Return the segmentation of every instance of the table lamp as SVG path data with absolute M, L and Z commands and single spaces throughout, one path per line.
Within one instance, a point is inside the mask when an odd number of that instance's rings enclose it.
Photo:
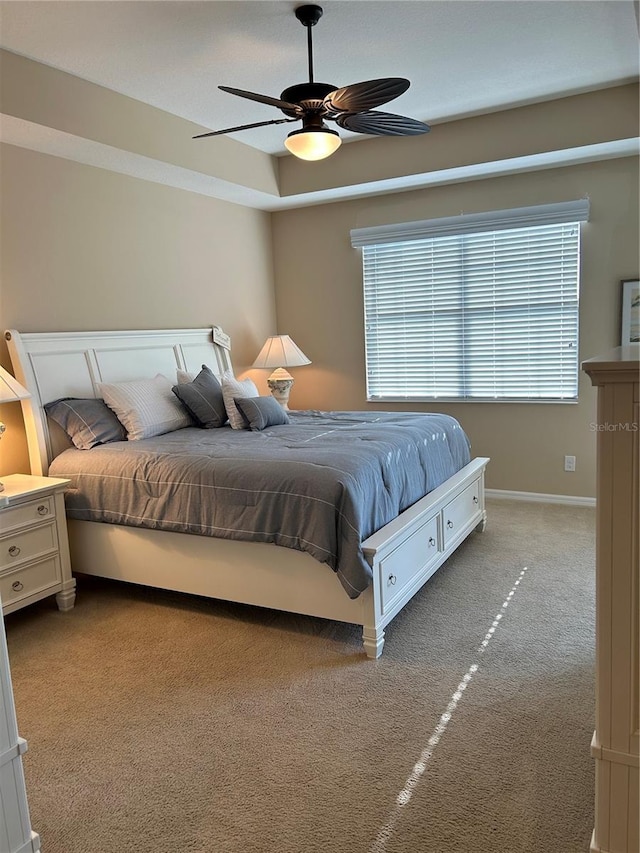
M 31 397 L 31 394 L 12 376 L 0 365 L 0 403 L 15 402 Z M 6 428 L 4 423 L 0 422 L 0 439 Z M 0 482 L 0 493 L 4 490 L 4 485 Z
M 285 410 L 288 410 L 288 402 L 291 388 L 294 382 L 293 378 L 285 368 L 307 365 L 311 362 L 292 340 L 288 335 L 276 335 L 268 338 L 252 366 L 254 368 L 275 368 L 267 380 L 268 386 L 273 396 Z

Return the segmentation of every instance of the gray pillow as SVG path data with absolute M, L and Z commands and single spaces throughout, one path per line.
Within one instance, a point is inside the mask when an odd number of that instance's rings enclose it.
M 202 365 L 202 369 L 192 382 L 182 383 L 173 386 L 172 391 L 178 398 L 196 421 L 199 426 L 209 429 L 223 426 L 227 420 L 227 415 L 220 382 L 211 370 L 206 365 Z
M 90 449 L 97 445 L 115 441 L 123 441 L 127 439 L 126 431 L 111 409 L 101 399 L 63 398 L 45 404 L 44 408 L 48 416 L 63 428 L 77 448 L 83 450 Z
M 270 426 L 282 425 L 290 423 L 289 417 L 278 401 L 271 396 L 244 398 L 234 398 L 235 403 L 245 422 L 251 430 L 260 431 Z

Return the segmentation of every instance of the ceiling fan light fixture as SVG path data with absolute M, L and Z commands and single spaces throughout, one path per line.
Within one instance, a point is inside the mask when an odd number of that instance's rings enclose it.
M 327 127 L 309 127 L 291 132 L 285 141 L 285 145 L 288 151 L 295 156 L 306 161 L 317 161 L 329 157 L 340 147 L 342 140 L 337 132 Z

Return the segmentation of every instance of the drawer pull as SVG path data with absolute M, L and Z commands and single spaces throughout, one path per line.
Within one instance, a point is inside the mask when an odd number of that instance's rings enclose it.
M 428 541 L 428 545 L 431 547 L 435 546 L 436 542 L 435 538 L 431 537 L 430 537 Z
M 388 579 L 388 583 L 391 585 L 395 585 L 396 583 L 397 578 L 396 577 L 394 574 L 390 574 Z
M 447 526 L 450 530 L 451 529 L 455 526 L 454 525 L 453 521 L 449 520 L 447 522 Z
M 12 583 L 12 589 L 16 591 L 21 591 L 23 588 L 23 583 L 17 580 Z
M 478 496 L 474 495 L 473 498 L 473 502 L 474 504 L 478 504 L 479 500 Z
M 45 516 L 49 513 L 49 509 L 47 505 L 43 504 L 42 504 L 37 507 L 37 513 L 41 516 Z
M 9 546 L 8 552 L 11 557 L 16 557 L 20 554 L 21 550 L 18 546 L 14 545 L 10 547 Z

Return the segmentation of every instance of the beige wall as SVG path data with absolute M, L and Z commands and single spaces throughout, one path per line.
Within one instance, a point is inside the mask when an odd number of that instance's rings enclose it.
M 635 157 L 439 187 L 275 213 L 273 225 L 278 332 L 289 333 L 314 364 L 295 370 L 297 381 L 292 393 L 292 406 L 341 409 L 404 409 L 444 411 L 458 418 L 471 438 L 473 455 L 491 456 L 487 479 L 489 488 L 578 496 L 595 496 L 595 434 L 589 427 L 595 419 L 595 394 L 587 377 L 581 373 L 578 404 L 487 404 L 475 403 L 440 405 L 370 404 L 365 400 L 365 376 L 361 254 L 351 248 L 349 232 L 354 228 L 590 197 L 591 221 L 583 227 L 580 328 L 580 360 L 588 358 L 619 344 L 620 279 L 638 276 L 638 164 Z M 577 456 L 576 473 L 563 472 L 564 455 Z
M 233 337 L 235 368 L 241 373 L 253 360 L 267 335 L 275 331 L 270 214 L 12 146 L 0 146 L 1 180 L 0 327 L 29 331 L 195 327 L 219 324 Z M 18 470 L 29 471 L 20 405 L 14 404 L 0 406 L 0 417 L 9 429 L 0 443 L 0 475 Z M 0 362 L 11 370 L 4 338 L 0 343 Z
M 13 124 L 12 119 L 50 130 L 48 136 L 55 137 L 57 131 L 67 135 L 78 145 L 80 140 L 89 140 L 106 145 L 113 151 L 127 152 L 224 181 L 272 194 L 278 192 L 276 165 L 270 156 L 247 145 L 223 136 L 193 144 L 192 136 L 206 129 L 164 111 L 72 75 L 5 50 L 0 50 L 0 100 L 4 126 Z

